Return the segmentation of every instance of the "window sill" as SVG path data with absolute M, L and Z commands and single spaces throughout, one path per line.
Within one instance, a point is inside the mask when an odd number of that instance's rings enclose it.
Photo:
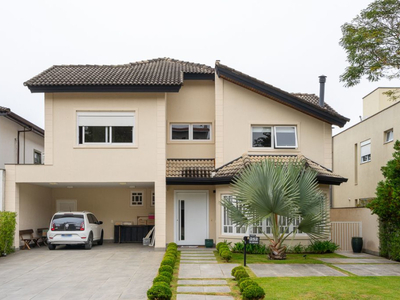
M 296 153 L 300 153 L 300 150 L 297 148 L 263 148 L 259 147 L 261 148 L 251 148 L 247 151 L 250 153 L 251 152 L 282 152 L 287 151 Z
M 180 144 L 180 145 L 185 144 L 185 145 L 192 144 L 207 144 L 211 145 L 214 144 L 214 141 L 201 140 L 197 141 L 191 140 L 183 140 L 171 141 L 171 140 L 167 142 L 167 145 Z
M 134 145 L 96 145 L 80 145 L 78 146 L 74 146 L 73 149 L 138 149 L 138 146 Z
M 388 144 L 393 142 L 395 140 L 391 140 L 389 141 L 385 141 L 384 144 Z

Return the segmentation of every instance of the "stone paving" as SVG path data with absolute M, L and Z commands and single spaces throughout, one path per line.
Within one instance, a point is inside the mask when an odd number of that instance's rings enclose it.
M 337 264 L 388 264 L 398 264 L 398 262 L 393 261 L 383 258 L 365 258 L 367 259 L 359 258 L 318 258 L 318 260 L 328 263 Z
M 109 300 L 120 299 L 142 300 L 147 299 L 147 291 L 151 286 L 164 254 L 162 251 L 156 251 L 151 247 L 134 244 L 121 244 L 105 243 L 101 246 L 94 246 L 90 251 L 75 247 L 60 247 L 53 251 L 48 250 L 47 247 L 35 248 L 31 250 L 21 250 L 13 254 L 0 258 L 0 299 L 13 299 L 17 300 L 32 299 L 105 299 Z
M 334 266 L 347 271 L 354 274 L 358 276 L 400 276 L 400 264 L 383 264 L 385 265 L 377 264 L 335 264 Z
M 214 254 L 214 249 L 198 248 L 200 249 L 187 249 L 180 249 L 181 253 L 180 267 L 178 277 L 177 300 L 233 300 L 234 298 L 229 295 L 230 289 L 227 282 L 224 278 L 232 278 L 231 271 L 238 264 L 218 264 L 218 263 Z M 226 295 L 212 295 L 212 293 L 224 294 Z
M 258 277 L 303 277 L 326 276 L 347 276 L 347 275 L 328 266 L 321 264 L 248 264 L 248 266 L 254 273 Z

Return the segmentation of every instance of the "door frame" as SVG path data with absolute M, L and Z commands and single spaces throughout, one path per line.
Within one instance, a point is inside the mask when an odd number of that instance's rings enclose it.
M 177 194 L 180 193 L 191 193 L 195 194 L 196 193 L 200 193 L 205 194 L 206 200 L 206 239 L 210 238 L 209 237 L 209 190 L 175 190 L 174 193 L 174 242 L 178 244 L 179 246 L 178 231 L 178 221 L 179 223 L 178 206 L 179 208 Z

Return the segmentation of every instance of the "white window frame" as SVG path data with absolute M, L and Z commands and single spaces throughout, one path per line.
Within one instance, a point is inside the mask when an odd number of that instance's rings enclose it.
M 251 148 L 255 150 L 258 149 L 262 150 L 263 149 L 271 150 L 272 149 L 297 149 L 298 147 L 298 143 L 297 126 L 295 125 L 268 125 L 252 124 L 251 127 Z M 265 127 L 271 128 L 271 147 L 254 147 L 253 144 L 253 128 L 262 128 Z M 294 128 L 295 141 L 295 145 L 293 146 L 281 146 L 277 145 L 277 135 L 276 135 L 278 126 L 280 128 Z
M 204 123 L 170 123 L 170 131 L 169 129 L 170 135 L 170 141 L 176 142 L 179 141 L 188 142 L 186 141 L 195 142 L 201 142 L 208 141 L 206 142 L 212 141 L 212 124 L 207 122 L 202 122 Z M 208 139 L 193 139 L 193 126 L 196 125 L 205 125 L 210 126 L 210 138 Z M 172 136 L 172 127 L 175 125 L 187 125 L 189 129 L 189 135 L 188 139 L 173 139 Z
M 43 156 L 41 151 L 34 149 L 33 152 L 33 163 L 37 165 L 42 164 L 43 164 Z M 38 163 L 35 162 L 35 155 L 38 155 L 40 158 L 40 162 Z
M 151 196 L 151 206 L 154 207 L 155 205 L 155 193 L 156 192 L 152 191 Z
M 144 191 L 139 191 L 135 190 L 130 192 L 130 206 L 132 207 L 136 207 L 143 206 L 144 199 L 145 195 Z M 137 204 L 133 204 L 133 198 L 134 194 L 138 194 L 134 196 L 139 196 L 140 194 L 141 198 L 141 201 Z
M 253 234 L 263 236 L 263 232 L 269 235 L 272 235 L 272 231 L 270 226 L 267 226 L 269 222 L 269 219 L 262 220 L 257 226 L 250 226 L 241 228 L 234 225 L 230 222 L 226 222 L 230 224 L 225 224 L 225 216 L 227 216 L 226 209 L 222 204 L 221 206 L 221 234 L 231 236 L 240 236 L 244 235 Z M 284 230 L 293 230 L 293 227 L 297 227 L 301 220 L 295 220 L 288 228 L 287 225 L 288 221 L 286 217 L 280 217 L 279 223 L 283 226 L 280 227 L 280 234 Z M 224 232 L 225 225 L 231 227 L 231 232 Z M 230 194 L 222 194 L 221 197 L 230 197 L 234 198 L 234 196 Z M 295 235 L 306 236 L 306 234 L 298 231 Z
M 360 162 L 361 164 L 366 163 L 371 161 L 371 138 L 360 143 Z M 364 149 L 368 149 L 369 147 L 369 153 Z M 368 154 L 364 154 L 363 156 L 363 151 Z M 366 158 L 364 161 L 364 157 Z
M 116 112 L 110 111 L 104 112 L 84 112 L 80 111 L 82 112 L 77 112 L 77 144 L 80 145 L 128 145 L 130 146 L 135 145 L 135 128 L 136 116 L 134 111 L 126 112 Z M 98 118 L 96 123 L 101 124 L 100 126 L 105 127 L 105 142 L 85 142 L 85 135 L 84 133 L 85 127 L 89 127 L 94 125 L 91 125 L 89 120 L 92 119 L 94 123 L 95 118 Z M 132 127 L 132 142 L 122 143 L 112 143 L 112 127 Z M 79 138 L 80 133 L 79 130 L 82 126 L 82 143 L 80 143 Z M 103 118 L 105 120 L 100 120 Z M 120 121 L 117 119 L 120 118 Z M 124 118 L 125 120 L 121 119 Z M 117 124 L 120 123 L 121 125 Z
M 384 134 L 385 143 L 388 143 L 394 141 L 394 137 L 393 128 L 390 129 L 385 131 Z

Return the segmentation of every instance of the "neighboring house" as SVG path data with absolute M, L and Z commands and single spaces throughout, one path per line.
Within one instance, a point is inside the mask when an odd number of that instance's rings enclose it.
M 365 207 L 368 201 L 374 198 L 377 184 L 383 177 L 380 169 L 392 158 L 394 141 L 400 138 L 400 103 L 391 101 L 383 92 L 393 88 L 378 88 L 363 98 L 363 120 L 357 124 L 338 134 L 333 137 L 333 151 L 334 161 L 333 170 L 349 179 L 348 182 L 338 187 L 333 187 L 333 197 L 331 215 L 331 221 L 344 222 L 352 221 L 362 223 L 362 234 L 364 241 L 364 250 L 375 254 L 379 253 L 378 224 L 376 215 L 371 215 L 371 211 Z
M 32 92 L 45 94 L 45 162 L 43 166 L 7 165 L 7 209 L 18 211 L 18 219 L 31 219 L 30 228 L 46 226 L 52 214 L 58 210 L 74 209 L 92 211 L 104 223 L 105 239 L 114 239 L 114 223 L 128 220 L 136 224 L 151 213 L 155 214 L 155 247 L 162 248 L 171 241 L 183 245 L 204 245 L 204 239 L 212 239 L 216 242 L 226 240 L 242 240 L 244 231 L 234 227 L 220 204 L 221 197 L 231 197 L 230 181 L 248 163 L 271 157 L 284 160 L 294 156 L 306 159 L 308 167 L 316 170 L 321 188 L 328 195 L 330 186 L 347 180 L 332 173 L 332 145 L 331 130 L 332 124 L 343 126 L 348 120 L 314 95 L 306 94 L 291 94 L 216 62 L 215 69 L 208 66 L 165 58 L 114 66 L 79 65 L 73 66 L 53 66 L 25 83 Z M 269 231 L 268 224 L 262 223 L 251 232 Z M 299 234 L 294 242 L 309 241 L 307 236 Z
M 14 113 L 8 108 L 0 106 L 0 211 L 4 211 L 4 205 L 5 169 L 5 164 L 41 164 L 44 147 L 44 130 L 34 124 Z

